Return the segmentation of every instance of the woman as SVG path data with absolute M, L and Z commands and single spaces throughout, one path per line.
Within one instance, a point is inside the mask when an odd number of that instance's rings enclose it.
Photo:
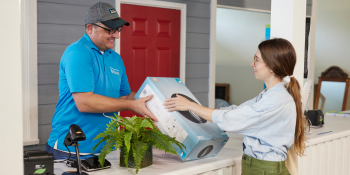
M 276 39 L 266 40 L 259 44 L 258 49 L 251 64 L 254 70 L 255 78 L 264 82 L 267 87 L 258 96 L 238 106 L 233 105 L 219 110 L 212 109 L 204 107 L 189 101 L 183 97 L 179 96 L 175 98 L 167 99 L 164 104 L 168 111 L 184 111 L 189 110 L 197 114 L 203 118 L 214 123 L 223 130 L 239 133 L 244 135 L 243 146 L 244 154 L 242 158 L 242 175 L 261 174 L 290 174 L 284 164 L 289 150 L 293 144 L 296 155 L 304 155 L 306 138 L 304 129 L 306 125 L 306 121 L 302 114 L 300 88 L 298 81 L 293 77 L 293 73 L 296 62 L 296 53 L 291 43 L 284 39 Z

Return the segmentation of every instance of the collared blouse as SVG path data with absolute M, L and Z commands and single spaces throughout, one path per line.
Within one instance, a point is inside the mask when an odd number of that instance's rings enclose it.
M 243 146 L 243 150 L 246 155 L 262 160 L 275 161 L 284 161 L 287 156 L 287 152 L 291 147 L 294 142 L 294 138 L 296 121 L 296 108 L 295 103 L 292 97 L 285 87 L 286 82 L 281 82 L 268 90 L 264 90 L 256 97 L 238 106 L 234 105 L 216 110 L 213 111 L 212 118 L 213 122 L 221 129 L 225 131 L 233 132 L 244 135 Z

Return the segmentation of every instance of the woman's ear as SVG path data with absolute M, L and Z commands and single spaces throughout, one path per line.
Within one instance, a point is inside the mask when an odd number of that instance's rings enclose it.
M 270 69 L 269 70 L 270 74 L 274 76 L 275 77 L 277 77 L 275 73 Z

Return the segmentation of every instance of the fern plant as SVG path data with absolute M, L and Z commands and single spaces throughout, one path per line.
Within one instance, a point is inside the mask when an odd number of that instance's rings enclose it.
M 149 118 L 145 118 L 133 116 L 132 118 L 128 117 L 124 118 L 118 115 L 114 114 L 111 118 L 111 120 L 107 126 L 106 130 L 98 135 L 93 140 L 101 139 L 93 148 L 94 152 L 98 145 L 105 141 L 107 143 L 103 147 L 99 156 L 99 161 L 102 167 L 104 166 L 105 157 L 112 151 L 121 147 L 125 147 L 126 152 L 125 161 L 126 166 L 128 169 L 128 159 L 130 150 L 132 149 L 133 157 L 135 161 L 136 169 L 136 174 L 140 168 L 141 162 L 143 158 L 142 154 L 143 155 L 147 149 L 150 142 L 154 146 L 158 149 L 165 151 L 165 153 L 169 152 L 173 154 L 177 154 L 177 153 L 172 145 L 174 144 L 178 146 L 182 151 L 185 147 L 182 143 L 167 135 L 161 133 L 157 127 L 153 123 Z

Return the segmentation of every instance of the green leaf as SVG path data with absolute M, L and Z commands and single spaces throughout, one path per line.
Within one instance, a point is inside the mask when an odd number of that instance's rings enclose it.
M 125 155 L 126 153 L 124 161 L 126 165 L 127 169 L 128 167 L 128 161 L 129 155 L 129 151 L 125 151 Z M 124 149 L 126 149 L 125 147 Z
M 112 116 L 112 119 L 117 120 L 122 117 L 120 116 L 115 113 L 114 112 L 114 116 Z
M 165 135 L 166 138 L 167 136 L 168 141 L 169 139 L 171 143 L 176 145 L 177 146 L 181 149 L 182 152 L 185 147 L 186 149 L 185 144 L 184 146 L 181 142 L 177 141 L 175 137 L 170 137 L 169 135 Z
M 133 123 L 137 124 L 138 123 L 138 119 L 141 117 L 137 117 L 135 114 L 131 119 L 132 119 Z
M 106 142 L 99 156 L 99 161 L 103 168 L 106 155 L 110 153 L 113 149 L 124 147 L 126 156 L 124 161 L 128 168 L 128 157 L 131 149 L 132 149 L 137 171 L 139 170 L 143 154 L 147 147 L 148 143 L 150 143 L 157 148 L 166 152 L 170 152 L 174 154 L 177 154 L 173 145 L 179 147 L 182 151 L 185 146 L 173 138 L 167 135 L 161 133 L 160 131 L 149 118 L 137 117 L 138 116 L 128 117 L 124 118 L 116 114 L 114 114 L 108 124 L 106 130 L 102 133 L 98 134 L 94 140 L 100 139 L 97 144 L 93 148 L 93 152 L 101 143 Z
M 130 148 L 130 141 L 132 137 L 132 134 L 134 133 L 130 132 L 126 132 L 124 140 L 125 140 L 125 145 L 127 149 L 127 152 L 129 152 Z
M 136 174 L 137 174 L 140 168 L 142 159 L 143 159 L 143 155 L 147 149 L 148 148 L 148 144 L 146 143 L 139 142 L 135 142 L 133 145 L 133 156 L 135 161 L 136 169 Z
M 92 149 L 93 149 L 92 153 L 94 153 L 96 148 L 104 141 L 108 140 L 109 138 L 110 140 L 110 136 L 106 136 L 100 140 Z M 96 139 L 95 137 L 94 141 Z
M 135 125 L 139 122 L 136 120 L 140 117 L 133 116 L 135 117 L 130 118 L 132 117 L 124 117 L 131 123 L 129 124 Z
M 93 139 L 94 141 L 100 138 L 107 137 L 105 136 L 113 135 L 113 131 L 106 131 L 103 133 L 98 134 L 98 135 Z
M 159 132 L 155 131 L 149 131 L 149 132 L 145 134 L 146 140 L 151 142 L 155 147 L 166 152 L 171 152 L 169 153 L 177 154 L 177 153 L 172 145 L 171 141 L 163 134 Z
M 146 118 L 143 120 L 142 121 L 139 127 L 140 128 L 147 128 L 148 127 L 152 129 L 154 128 L 151 121 L 147 118 Z
M 110 153 L 113 149 L 112 148 L 114 141 L 114 139 L 110 139 L 108 140 L 107 141 L 106 145 L 104 145 L 102 150 L 101 151 L 100 156 L 99 154 L 99 159 L 98 159 L 103 169 L 106 155 Z
M 117 147 L 122 146 L 124 145 L 124 140 L 126 131 L 122 130 L 120 131 L 116 131 L 114 135 L 113 136 L 115 139 L 115 143 L 119 146 Z
M 137 133 L 137 129 L 126 119 L 122 119 L 117 121 L 121 124 L 121 126 L 126 128 L 126 129 L 135 132 L 133 133 Z

